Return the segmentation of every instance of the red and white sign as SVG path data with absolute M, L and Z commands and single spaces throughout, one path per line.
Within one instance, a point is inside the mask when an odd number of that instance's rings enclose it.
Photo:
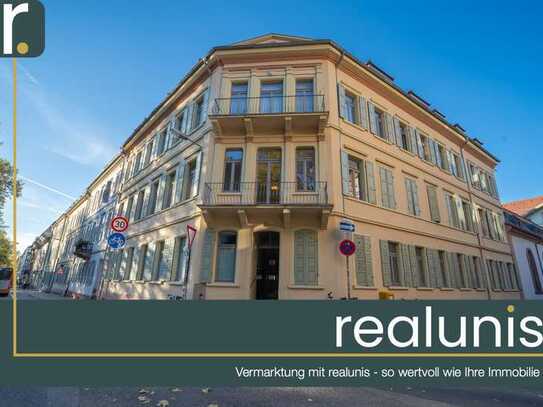
M 356 250 L 356 246 L 354 242 L 353 241 L 348 239 L 345 239 L 340 242 L 339 246 L 339 250 L 342 255 L 346 256 L 350 256 L 354 254 Z
M 117 216 L 112 219 L 111 224 L 111 229 L 117 232 L 124 232 L 128 227 L 128 220 L 126 217 L 122 216 Z
M 197 229 L 190 225 L 187 225 L 187 229 L 188 243 L 188 248 L 190 249 L 192 246 L 195 236 L 197 232 Z

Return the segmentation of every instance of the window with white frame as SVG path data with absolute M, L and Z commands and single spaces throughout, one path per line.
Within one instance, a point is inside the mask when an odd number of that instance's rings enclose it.
M 237 244 L 237 232 L 231 231 L 223 231 L 218 233 L 218 240 L 216 264 L 215 282 L 235 282 L 235 268 Z
M 315 191 L 315 151 L 314 147 L 298 147 L 296 150 L 296 189 L 299 191 Z
M 223 184 L 223 190 L 226 192 L 240 192 L 242 170 L 243 160 L 243 149 L 227 149 L 225 153 L 224 177 Z

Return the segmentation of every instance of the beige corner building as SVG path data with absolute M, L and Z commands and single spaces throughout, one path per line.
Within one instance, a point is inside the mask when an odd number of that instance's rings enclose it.
M 131 219 L 124 250 L 106 252 L 100 294 L 104 298 L 278 299 L 376 299 L 387 293 L 398 299 L 520 299 L 518 280 L 506 234 L 494 174 L 498 160 L 476 139 L 469 137 L 461 126 L 448 123 L 446 117 L 413 92 L 405 92 L 395 84 L 393 78 L 373 64 L 360 61 L 332 41 L 271 34 L 211 50 L 123 144 L 123 173 L 116 211 Z M 338 252 L 338 243 L 347 236 L 356 243 L 356 253 L 347 259 Z M 355 232 L 350 236 L 339 230 L 341 220 L 354 224 Z M 189 226 L 197 230 L 191 246 Z

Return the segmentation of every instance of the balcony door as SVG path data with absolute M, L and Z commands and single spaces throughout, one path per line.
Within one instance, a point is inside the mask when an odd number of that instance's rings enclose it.
M 261 82 L 260 99 L 260 113 L 279 113 L 283 111 L 283 81 L 275 81 L 273 82 Z
M 262 148 L 258 150 L 257 157 L 256 182 L 256 202 L 259 204 L 276 204 L 280 202 L 281 170 L 282 153 L 280 148 Z

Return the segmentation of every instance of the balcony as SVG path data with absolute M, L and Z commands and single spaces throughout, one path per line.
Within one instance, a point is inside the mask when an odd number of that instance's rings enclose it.
M 241 227 L 245 228 L 252 224 L 280 222 L 286 229 L 292 226 L 292 216 L 301 216 L 319 223 L 320 229 L 326 229 L 332 205 L 328 201 L 327 183 L 323 181 L 316 181 L 303 187 L 296 182 L 244 182 L 227 186 L 223 183 L 206 183 L 205 185 L 201 207 L 207 223 L 211 225 L 218 219 L 223 219 L 233 216 L 237 216 Z
M 211 112 L 210 119 L 218 138 L 237 136 L 243 136 L 250 140 L 254 137 L 260 135 L 283 135 L 288 138 L 298 134 L 304 135 L 311 134 L 316 134 L 322 139 L 324 135 L 324 131 L 328 118 L 328 113 L 325 109 L 325 102 L 324 95 L 298 95 L 294 96 L 282 96 L 223 98 L 215 99 Z
M 73 254 L 77 257 L 79 257 L 85 260 L 89 260 L 91 256 L 93 251 L 93 243 L 89 241 L 83 240 L 79 240 L 75 245 L 74 251 Z

